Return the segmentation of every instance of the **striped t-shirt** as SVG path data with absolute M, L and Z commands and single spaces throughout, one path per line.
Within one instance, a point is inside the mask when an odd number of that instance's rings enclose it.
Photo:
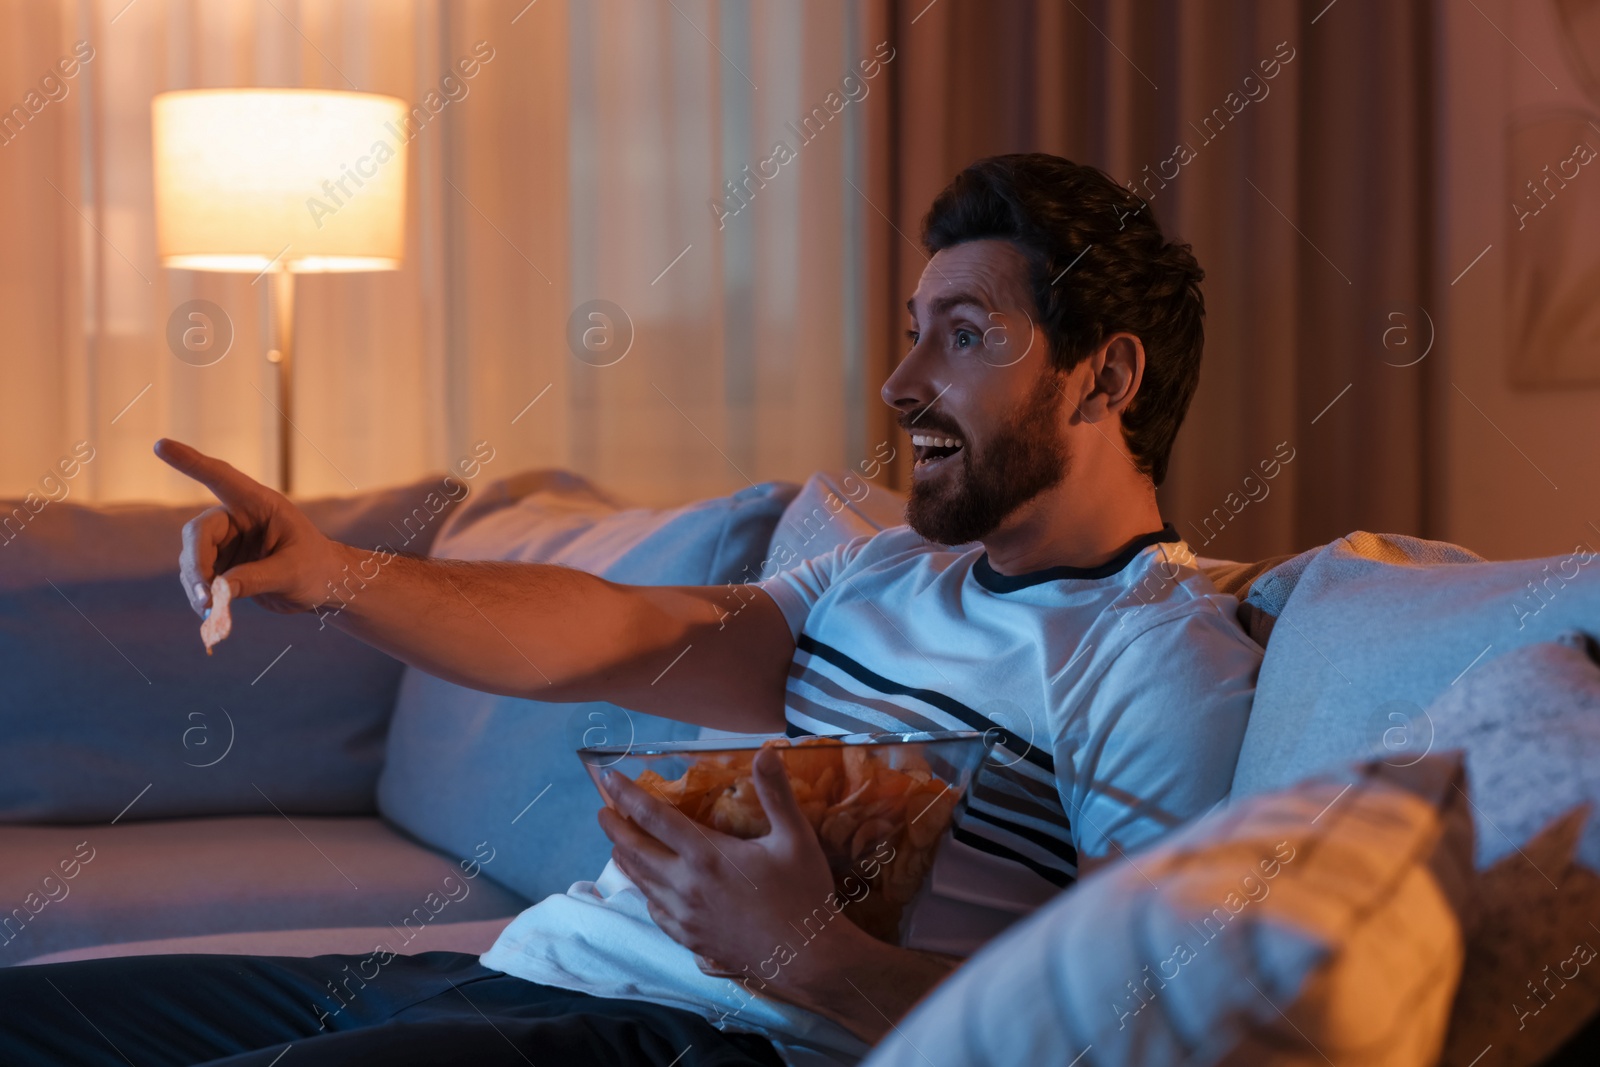
M 928 544 L 905 526 L 857 539 L 763 583 L 788 620 L 797 644 L 785 699 L 790 734 L 908 730 L 989 730 L 999 741 L 977 776 L 965 810 L 935 865 L 930 888 L 912 914 L 908 945 L 965 956 L 1076 878 L 1080 853 L 1097 859 L 1142 846 L 1224 798 L 1232 779 L 1262 654 L 1235 621 L 1235 598 L 1218 593 L 1196 566 L 1195 558 L 1170 527 L 1138 539 L 1114 560 L 1095 568 L 1059 567 L 1012 577 L 993 570 L 982 547 L 952 549 Z
M 894 730 L 996 730 L 1003 739 L 976 778 L 974 793 L 911 913 L 908 946 L 959 955 L 969 954 L 1075 879 L 1080 857 L 1100 858 L 1141 846 L 1209 808 L 1228 793 L 1262 654 L 1235 622 L 1236 600 L 1215 590 L 1170 526 L 1137 541 L 1115 560 L 1093 569 L 1058 567 L 1017 577 L 996 573 L 981 546 L 937 547 L 902 526 L 864 537 L 761 583 L 783 612 L 797 641 L 785 695 L 790 734 Z M 519 914 L 480 961 L 490 968 L 538 982 L 601 996 L 645 1000 L 701 1013 L 720 1027 L 765 1034 L 790 1064 L 848 1064 L 863 1056 L 867 1046 L 828 1019 L 699 972 L 691 953 L 654 925 L 642 894 L 612 862 L 595 882 L 580 882 Z

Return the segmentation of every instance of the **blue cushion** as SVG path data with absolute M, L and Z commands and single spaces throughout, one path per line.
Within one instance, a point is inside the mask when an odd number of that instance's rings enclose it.
M 1434 724 L 1423 710 L 1443 694 L 1462 685 L 1495 658 L 1523 646 L 1550 641 L 1569 629 L 1595 630 L 1600 611 L 1597 554 L 1584 550 L 1551 559 L 1485 562 L 1441 544 L 1357 532 L 1326 545 L 1308 556 L 1293 586 L 1271 606 L 1278 619 L 1271 633 L 1233 783 L 1236 798 L 1269 791 L 1369 755 L 1402 763 L 1435 748 Z M 1273 585 L 1265 575 L 1251 592 L 1252 599 Z
M 418 838 L 458 855 L 467 855 L 476 843 L 490 839 L 500 851 L 491 876 L 533 900 L 566 889 L 573 881 L 596 876 L 609 858 L 610 844 L 598 828 L 599 794 L 573 751 L 584 744 L 693 738 L 698 727 L 625 710 L 609 703 L 556 704 L 480 693 L 408 668 L 402 682 L 377 795 L 381 812 Z M 577 475 L 551 470 L 495 486 L 448 523 L 433 552 L 447 558 L 556 562 L 628 584 L 707 585 L 739 580 L 762 561 L 779 517 L 799 487 L 772 482 L 673 510 L 628 509 Z
M 232 635 L 207 658 L 199 638 L 199 624 L 176 578 L 181 526 L 202 507 L 130 505 L 91 507 L 58 500 L 23 522 L 3 503 L 0 515 L 13 518 L 0 537 L 0 728 L 0 822 L 108 822 L 126 809 L 123 819 L 250 813 L 370 814 L 401 670 L 398 662 L 307 615 L 275 615 L 249 602 L 235 602 Z M 425 553 L 451 505 L 437 478 L 405 487 L 301 504 L 323 532 L 352 544 Z

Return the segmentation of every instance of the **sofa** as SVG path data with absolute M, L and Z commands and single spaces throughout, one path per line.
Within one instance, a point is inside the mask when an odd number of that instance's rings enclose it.
M 0 723 L 0 966 L 152 952 L 306 954 L 485 950 L 516 911 L 599 870 L 610 850 L 594 819 L 601 801 L 572 751 L 583 744 L 677 740 L 714 733 L 599 703 L 554 705 L 469 691 L 393 662 L 310 616 L 279 616 L 239 603 L 232 636 L 207 657 L 174 573 L 179 529 L 195 507 L 110 506 L 0 502 Z M 1240 623 L 1266 649 L 1255 706 L 1234 776 L 1234 804 L 1286 810 L 1290 795 L 1360 764 L 1424 777 L 1382 795 L 1424 795 L 1469 827 L 1467 891 L 1445 898 L 1462 950 L 1427 1057 L 1470 1067 L 1462 1049 L 1490 1033 L 1478 1066 L 1544 1062 L 1592 1034 L 1600 1003 L 1600 965 L 1584 969 L 1546 1006 L 1535 1037 L 1501 1023 L 1521 972 L 1575 937 L 1600 942 L 1600 830 L 1583 805 L 1600 803 L 1600 673 L 1588 633 L 1600 633 L 1600 586 L 1590 550 L 1551 560 L 1489 563 L 1454 545 L 1359 532 L 1297 555 L 1255 562 L 1200 560 L 1218 587 L 1238 597 Z M 774 481 L 676 509 L 636 509 L 569 471 L 537 470 L 482 484 L 455 475 L 303 506 L 324 531 L 351 544 L 462 559 L 542 560 L 577 567 L 623 582 L 710 585 L 746 582 L 900 521 L 903 499 L 860 471 L 819 473 L 802 485 Z M 1094 877 L 1131 877 L 1136 855 Z M 1537 900 L 1541 928 L 1517 917 Z
M 94 507 L 37 498 L 0 504 L 0 669 L 8 680 L 0 704 L 0 963 L 6 965 L 157 951 L 286 953 L 369 952 L 381 938 L 395 951 L 485 951 L 509 918 L 533 901 L 598 873 L 610 851 L 595 819 L 601 799 L 572 751 L 585 743 L 685 739 L 699 729 L 601 704 L 543 704 L 469 691 L 404 667 L 313 617 L 275 615 L 247 602 L 235 605 L 233 634 L 208 657 L 174 574 L 181 526 L 198 508 L 133 505 Z M 381 491 L 302 504 L 321 529 L 344 542 L 406 553 L 559 562 L 634 583 L 716 584 L 751 580 L 767 563 L 776 539 L 818 553 L 860 531 L 897 522 L 899 502 L 855 473 L 796 484 L 776 482 L 668 511 L 632 508 L 577 475 L 557 470 L 529 471 L 491 482 L 476 469 Z

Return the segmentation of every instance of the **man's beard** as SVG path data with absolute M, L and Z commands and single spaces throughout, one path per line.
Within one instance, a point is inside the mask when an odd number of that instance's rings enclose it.
M 963 436 L 959 470 L 948 470 L 926 481 L 913 480 L 906 511 L 906 521 L 917 534 L 932 542 L 947 545 L 969 544 L 990 534 L 1019 507 L 1063 481 L 1071 458 L 1059 435 L 1057 416 L 1064 400 L 1053 372 L 1048 370 L 1016 414 L 975 456 L 972 442 L 953 427 L 937 422 L 912 424 L 908 429 Z

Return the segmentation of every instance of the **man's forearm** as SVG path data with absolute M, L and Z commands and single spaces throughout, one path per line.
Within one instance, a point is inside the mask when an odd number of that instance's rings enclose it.
M 432 674 L 471 687 L 509 694 L 558 700 L 585 699 L 589 694 L 577 692 L 612 664 L 605 662 L 624 650 L 624 641 L 596 642 L 601 632 L 621 630 L 629 625 L 629 604 L 604 581 L 586 573 L 562 567 L 486 561 L 466 562 L 418 558 L 340 545 L 344 567 L 329 583 L 329 600 L 315 612 L 324 624 L 338 628 Z M 580 604 L 587 641 L 571 626 Z
M 758 732 L 782 729 L 782 688 L 792 641 L 769 598 L 764 606 L 777 621 L 753 613 L 725 626 L 716 588 L 624 586 L 564 566 L 509 562 L 424 559 L 340 545 L 341 570 L 329 580 L 329 598 L 316 612 L 325 625 L 336 627 L 428 673 L 476 689 L 550 701 L 605 700 L 639 710 L 726 729 Z M 692 644 L 693 661 L 677 664 Z

